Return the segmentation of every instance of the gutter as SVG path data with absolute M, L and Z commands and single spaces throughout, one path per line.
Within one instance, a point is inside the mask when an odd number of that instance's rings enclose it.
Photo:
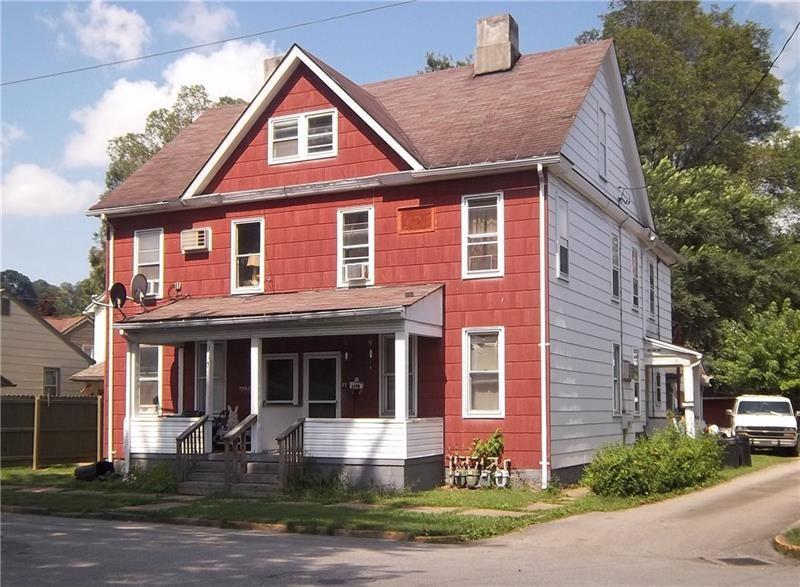
M 541 429 L 540 433 L 541 443 L 541 489 L 547 489 L 549 481 L 549 466 L 548 403 L 547 399 L 548 381 L 548 367 L 547 363 L 549 342 L 547 338 L 547 280 L 549 273 L 547 269 L 549 263 L 546 231 L 547 223 L 547 215 L 544 166 L 540 163 L 537 168 L 539 187 L 538 207 L 539 221 L 539 275 L 540 345 L 540 389 Z
M 490 162 L 420 170 L 410 170 L 349 179 L 229 193 L 214 193 L 167 201 L 114 207 L 87 211 L 87 216 L 129 216 L 189 208 L 205 208 L 233 204 L 335 193 L 342 193 L 388 187 L 408 185 L 442 180 L 475 177 L 509 172 L 531 170 L 538 166 L 558 163 L 562 158 L 557 154 L 506 161 Z

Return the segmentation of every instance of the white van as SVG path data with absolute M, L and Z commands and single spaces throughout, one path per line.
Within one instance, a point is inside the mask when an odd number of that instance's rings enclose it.
M 794 456 L 798 456 L 798 437 L 797 416 L 800 416 L 800 412 L 795 412 L 789 399 L 781 396 L 753 395 L 743 395 L 736 398 L 734 409 L 725 412 L 732 417 L 731 429 L 734 435 L 748 437 L 752 447 L 762 448 L 785 449 Z

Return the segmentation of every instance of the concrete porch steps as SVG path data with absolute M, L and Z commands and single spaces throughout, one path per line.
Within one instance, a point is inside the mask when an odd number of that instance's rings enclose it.
M 278 476 L 278 455 L 267 453 L 247 455 L 246 473 L 240 477 L 239 482 L 231 485 L 230 494 L 235 496 L 246 497 L 260 497 L 277 492 L 280 488 Z M 178 493 L 188 495 L 221 495 L 225 493 L 225 461 L 216 453 L 209 455 L 209 459 L 197 461 L 193 470 L 186 481 L 179 483 Z

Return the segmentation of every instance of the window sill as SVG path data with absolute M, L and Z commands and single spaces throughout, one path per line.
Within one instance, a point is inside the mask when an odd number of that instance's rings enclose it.
M 311 161 L 315 161 L 323 159 L 328 159 L 337 157 L 338 153 L 335 149 L 334 151 L 311 156 L 299 156 L 275 159 L 269 157 L 266 164 L 271 165 L 280 165 L 296 163 L 301 163 Z
M 235 295 L 258 294 L 263 293 L 263 286 L 258 287 L 251 288 L 243 289 L 245 288 L 231 290 L 231 295 Z
M 557 274 L 557 279 L 565 283 L 569 283 L 569 275 L 559 274 Z
M 296 401 L 270 401 L 264 400 L 262 403 L 262 407 L 272 406 L 279 407 L 298 407 L 301 405 Z
M 462 413 L 462 419 L 493 419 L 491 420 L 500 419 L 505 419 L 505 415 L 500 413 Z
M 462 280 L 480 279 L 491 278 L 496 278 L 503 277 L 504 273 L 500 271 L 496 271 L 489 273 L 462 273 Z

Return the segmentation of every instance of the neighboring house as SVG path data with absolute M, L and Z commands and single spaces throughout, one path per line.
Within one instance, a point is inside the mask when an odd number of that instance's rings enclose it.
M 89 212 L 105 218 L 109 229 L 109 285 L 143 273 L 149 281 L 145 310 L 132 302 L 113 312 L 107 374 L 108 452 L 114 459 L 156 459 L 175 454 L 175 437 L 205 414 L 236 406 L 240 419 L 254 413 L 252 452 L 276 450 L 276 437 L 298 418 L 304 418 L 304 454 L 314 462 L 345 467 L 360 482 L 422 486 L 441 480 L 445 453 L 468 451 L 473 439 L 501 429 L 515 472 L 545 485 L 551 474 L 573 479 L 602 443 L 633 440 L 651 424 L 663 423 L 667 411 L 666 378 L 679 372 L 687 420 L 694 426 L 700 355 L 671 344 L 670 267 L 681 259 L 656 236 L 613 44 L 609 41 L 519 57 L 516 24 L 508 15 L 479 21 L 475 65 L 360 86 L 295 44 L 271 71 L 251 104 L 210 109 Z
M 78 395 L 84 385 L 70 380 L 71 376 L 92 364 L 92 358 L 36 313 L 23 304 L 7 291 L 1 290 L 2 310 L 0 314 L 0 367 L 2 371 L 3 383 L 0 392 L 4 395 L 44 395 L 49 396 Z M 8 381 L 14 386 L 6 386 Z
M 79 315 L 81 316 L 63 317 L 44 317 L 46 321 L 63 335 L 71 342 L 77 346 L 86 354 L 94 359 L 94 322 L 93 318 L 87 315 Z

